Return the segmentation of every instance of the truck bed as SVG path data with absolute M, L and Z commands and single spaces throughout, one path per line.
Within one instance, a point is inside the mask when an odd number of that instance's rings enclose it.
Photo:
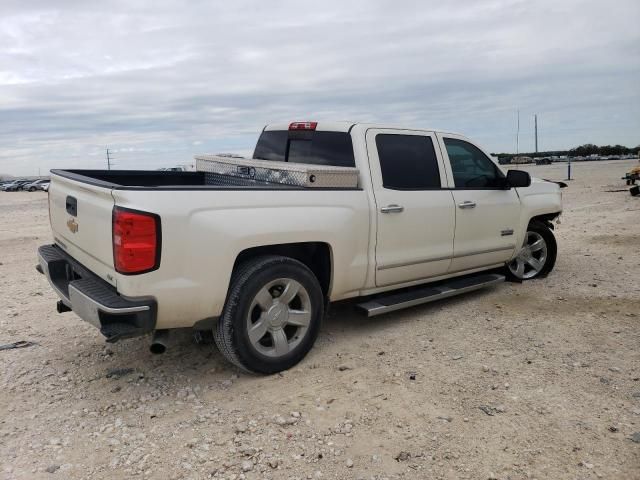
M 52 170 L 49 204 L 53 243 L 74 261 L 106 283 L 120 295 L 127 299 L 154 298 L 157 304 L 156 329 L 190 327 L 200 320 L 218 317 L 221 312 L 235 262 L 241 253 L 258 245 L 313 244 L 308 248 L 340 241 L 341 247 L 335 255 L 336 268 L 335 291 L 350 294 L 349 285 L 362 283 L 366 274 L 370 228 L 369 221 L 369 198 L 361 188 L 342 189 L 310 188 L 273 183 L 269 184 L 213 185 L 206 176 L 212 172 L 145 171 L 127 170 Z M 139 275 L 118 271 L 114 254 L 114 210 L 153 218 L 156 226 L 155 239 L 159 256 L 151 269 Z
M 228 178 L 223 181 L 218 177 L 205 172 L 187 172 L 144 170 L 93 170 L 77 169 L 61 170 L 57 169 L 51 171 L 52 174 L 80 182 L 111 189 L 122 190 L 234 190 L 242 189 L 261 190 L 310 190 L 300 186 L 277 183 L 262 182 L 255 180 L 239 178 L 234 178 L 231 185 Z M 332 188 L 326 190 L 358 190 L 359 188 Z M 314 190 L 322 190 L 326 188 L 314 188 Z
M 210 177 L 204 172 L 187 172 L 144 170 L 95 170 L 71 169 L 69 170 L 51 170 L 52 174 L 80 182 L 111 189 L 124 190 L 142 190 L 146 189 L 155 190 L 235 190 L 240 189 L 305 190 L 301 187 L 239 179 L 236 185 L 223 184 Z

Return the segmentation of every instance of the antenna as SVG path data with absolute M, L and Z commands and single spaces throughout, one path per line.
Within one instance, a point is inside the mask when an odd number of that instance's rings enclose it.
M 534 115 L 535 134 L 535 153 L 538 153 L 538 129 L 537 114 Z

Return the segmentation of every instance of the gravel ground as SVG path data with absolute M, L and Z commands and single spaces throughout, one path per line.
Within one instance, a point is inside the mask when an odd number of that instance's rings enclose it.
M 56 314 L 54 296 L 45 279 L 34 270 L 36 247 L 50 241 L 45 193 L 0 193 L 0 344 L 26 339 L 38 344 L 28 348 L 0 351 L 0 479 L 183 479 L 217 478 L 234 479 L 541 479 L 640 478 L 640 199 L 629 196 L 620 177 L 635 161 L 574 164 L 575 179 L 564 192 L 565 212 L 557 229 L 559 256 L 555 271 L 546 279 L 504 286 L 372 319 L 362 318 L 347 305 L 333 308 L 310 355 L 298 366 L 280 375 L 260 377 L 243 374 L 227 364 L 212 345 L 195 345 L 188 330 L 176 333 L 166 355 L 151 356 L 146 337 L 107 346 L 98 332 L 71 313 Z M 538 177 L 564 179 L 566 166 L 527 167 Z

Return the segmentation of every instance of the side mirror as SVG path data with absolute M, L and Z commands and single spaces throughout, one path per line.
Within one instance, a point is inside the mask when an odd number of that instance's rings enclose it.
M 507 175 L 507 186 L 514 188 L 521 188 L 530 186 L 531 182 L 531 178 L 528 172 L 519 170 L 508 170 Z

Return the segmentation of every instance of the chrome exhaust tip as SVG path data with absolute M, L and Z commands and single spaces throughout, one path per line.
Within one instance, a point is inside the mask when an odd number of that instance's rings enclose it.
M 70 308 L 64 303 L 60 300 L 56 302 L 56 309 L 58 313 L 63 313 L 72 311 L 72 309 Z
M 165 353 L 167 349 L 167 343 L 169 334 L 169 330 L 158 330 L 154 331 L 150 347 L 150 352 L 157 355 Z

